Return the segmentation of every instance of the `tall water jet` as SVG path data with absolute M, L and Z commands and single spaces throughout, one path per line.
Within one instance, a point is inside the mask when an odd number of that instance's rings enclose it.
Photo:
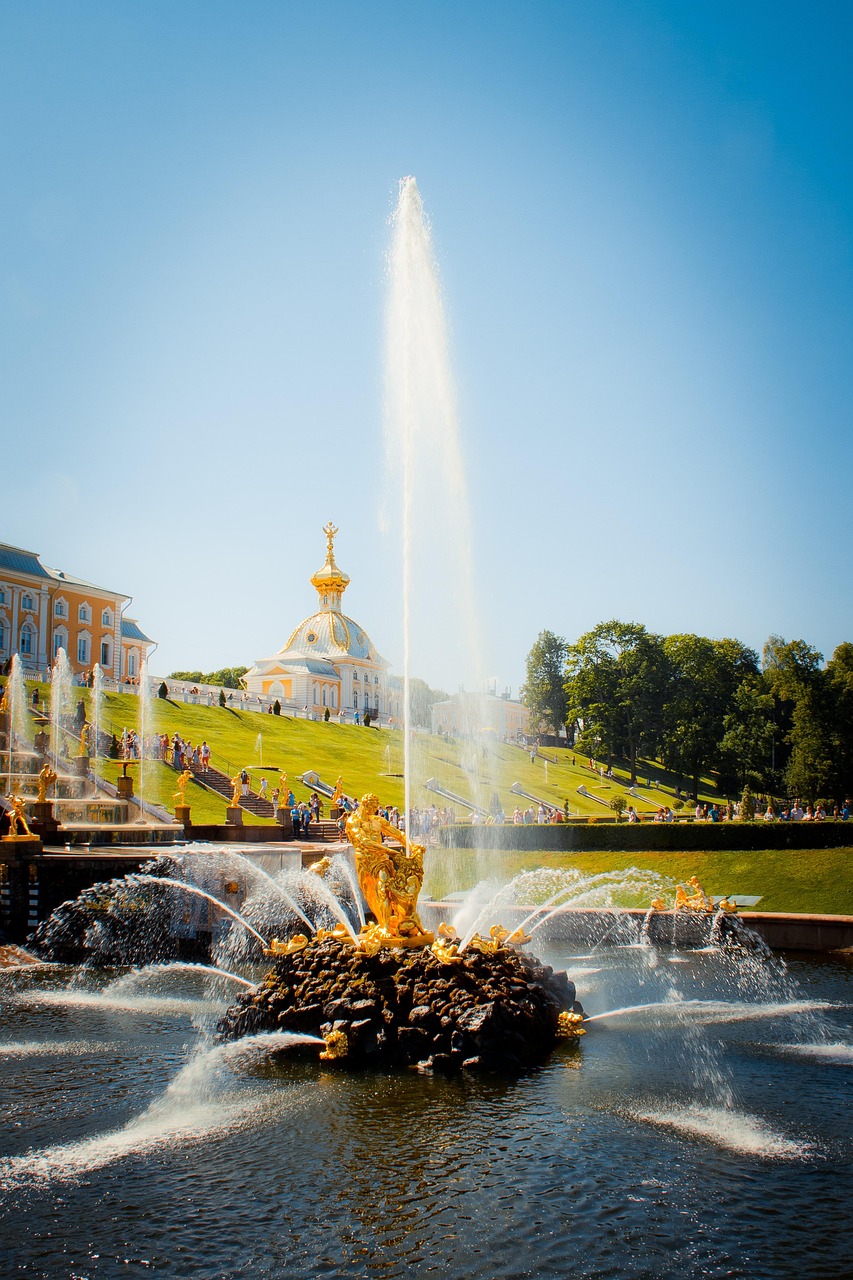
M 26 750 L 29 745 L 29 727 L 27 723 L 26 694 L 22 664 L 19 656 L 16 652 L 12 657 L 6 692 L 6 705 L 8 713 L 8 749 L 7 756 L 8 790 L 10 795 L 16 783 L 15 775 L 21 770 L 16 767 L 15 754 Z
M 91 698 L 92 740 L 93 772 L 97 777 L 97 765 L 98 757 L 101 753 L 100 740 L 103 710 L 103 672 L 99 663 L 95 663 L 93 670 Z
M 51 738 L 50 745 L 57 767 L 62 757 L 67 755 L 66 731 L 66 721 L 72 710 L 72 672 L 65 648 L 60 647 L 57 651 L 51 673 L 50 715 L 51 723 Z
M 452 636 L 454 659 L 460 663 L 459 675 L 479 684 L 484 672 L 473 558 L 468 496 L 443 302 L 431 236 L 415 178 L 401 180 L 388 261 L 389 283 L 386 322 L 386 375 L 385 426 L 389 492 L 399 493 L 402 560 L 404 772 L 406 814 L 411 814 L 413 784 L 423 782 L 413 751 L 411 700 L 413 641 L 417 633 L 412 602 L 452 599 L 461 623 Z M 487 752 L 484 771 L 477 751 L 478 768 L 471 770 L 469 782 L 478 803 L 487 804 L 492 788 Z M 481 698 L 469 696 L 472 713 L 468 733 L 477 743 L 483 722 Z

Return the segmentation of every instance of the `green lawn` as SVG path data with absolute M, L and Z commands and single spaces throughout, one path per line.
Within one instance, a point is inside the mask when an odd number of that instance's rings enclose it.
M 212 749 L 212 764 L 231 776 L 245 766 L 252 776 L 253 790 L 260 783 L 260 764 L 286 771 L 297 798 L 308 795 L 295 779 L 310 769 L 332 784 L 341 774 L 346 792 L 358 795 L 375 790 L 383 803 L 403 804 L 401 731 L 302 720 L 216 706 L 210 707 L 153 699 L 151 732 L 180 733 L 194 744 L 206 739 Z M 476 747 L 425 734 L 415 737 L 413 777 L 423 781 L 434 776 L 446 788 L 464 797 L 472 797 L 479 782 L 485 800 L 495 789 L 507 814 L 529 802 L 509 792 L 516 781 L 534 795 L 561 806 L 567 797 L 573 811 L 605 817 L 606 807 L 576 792 L 581 784 L 607 802 L 624 788 L 591 772 L 580 755 L 574 767 L 567 749 L 548 749 L 549 760 L 539 758 L 532 762 L 524 749 L 488 740 Z M 123 728 L 138 728 L 139 702 L 134 694 L 108 694 L 104 696 L 103 728 L 120 736 Z M 195 821 L 224 821 L 225 805 L 194 782 L 187 790 Z M 172 807 L 174 776 L 156 765 L 146 770 L 143 798 Z M 635 801 L 640 812 L 651 812 L 658 804 L 673 803 L 672 789 L 654 794 L 650 802 Z M 443 803 L 437 796 L 416 787 L 411 800 L 416 804 Z M 89 707 L 91 692 L 81 689 L 79 693 Z M 116 765 L 107 761 L 106 776 L 111 778 Z M 650 776 L 664 780 L 665 772 L 653 769 Z M 627 782 L 626 772 L 616 769 L 618 781 Z M 268 772 L 270 790 L 275 774 Z M 50 691 L 40 684 L 42 697 Z
M 738 894 L 760 896 L 756 911 L 853 915 L 853 849 L 687 853 L 655 853 L 639 855 L 632 864 L 684 883 L 696 874 L 709 895 Z M 572 867 L 589 874 L 625 869 L 632 865 L 631 855 L 623 853 L 599 853 L 559 854 L 490 852 L 477 854 L 469 850 L 437 850 L 429 854 L 428 876 L 430 893 L 437 898 L 450 891 L 464 889 L 491 874 L 503 884 L 521 871 L 542 867 L 563 868 Z M 640 902 L 622 905 L 650 905 Z

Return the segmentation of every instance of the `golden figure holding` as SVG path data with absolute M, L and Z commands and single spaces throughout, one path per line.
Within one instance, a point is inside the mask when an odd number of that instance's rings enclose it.
M 342 778 L 340 775 L 335 784 L 335 786 L 331 801 L 331 806 L 339 809 L 343 808 L 343 793 Z
M 89 733 L 89 725 L 85 723 L 81 726 L 79 738 L 80 747 L 79 754 L 80 757 L 87 757 L 89 754 L 89 745 L 88 741 Z
M 693 890 L 693 894 L 688 894 L 683 885 L 679 884 L 677 886 L 674 909 L 692 911 L 701 913 L 713 911 L 713 903 L 711 899 L 705 892 L 698 878 L 694 874 L 687 883 Z
M 423 881 L 423 846 L 411 844 L 406 836 L 379 814 L 379 801 L 375 794 L 369 793 L 363 796 L 357 810 L 349 815 L 346 822 L 346 833 L 354 849 L 359 884 L 370 909 L 375 915 L 377 924 L 367 930 L 386 945 L 425 946 L 433 944 L 434 936 L 424 931 L 416 911 L 417 900 Z M 383 836 L 387 836 L 394 844 L 383 844 Z
M 31 837 L 32 833 L 29 827 L 24 811 L 24 799 L 20 796 L 9 796 L 10 806 L 8 810 L 9 822 L 9 829 L 8 836 L 12 838 Z
M 39 803 L 47 803 L 47 789 L 56 783 L 58 777 L 57 773 L 53 770 L 49 764 L 45 764 L 38 776 L 37 789 L 37 799 Z
M 176 807 L 187 807 L 186 792 L 187 786 L 193 775 L 190 769 L 184 769 L 177 781 L 177 790 L 173 795 L 173 799 Z
M 240 807 L 242 781 L 239 774 L 230 779 L 230 783 L 232 787 L 232 794 L 229 808 L 235 808 Z

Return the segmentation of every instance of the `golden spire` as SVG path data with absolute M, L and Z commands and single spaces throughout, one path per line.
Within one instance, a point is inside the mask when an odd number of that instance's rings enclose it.
M 334 539 L 339 530 L 330 520 L 322 530 L 327 538 L 327 563 L 334 563 L 334 554 L 333 549 Z
M 330 520 L 322 530 L 327 540 L 327 553 L 324 565 L 312 576 L 311 581 L 318 593 L 321 609 L 340 610 L 341 596 L 350 581 L 349 576 L 341 571 L 335 563 L 334 554 L 334 540 L 339 530 Z

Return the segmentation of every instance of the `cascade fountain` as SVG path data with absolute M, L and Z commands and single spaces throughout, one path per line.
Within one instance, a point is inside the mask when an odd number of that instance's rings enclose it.
M 6 1252 L 43 1274 L 120 1274 L 245 1275 L 427 1276 L 439 1269 L 481 1280 L 588 1275 L 602 1280 L 844 1274 L 849 1253 L 839 1231 L 850 1189 L 853 1131 L 836 1098 L 853 1059 L 850 966 L 769 956 L 735 919 L 651 911 L 651 898 L 675 904 L 674 883 L 636 868 L 596 875 L 550 869 L 520 874 L 501 887 L 493 865 L 443 920 L 413 892 L 423 868 L 405 847 L 385 864 L 355 838 L 354 850 L 312 870 L 266 873 L 230 848 L 168 855 L 129 877 L 93 887 L 56 910 L 30 940 L 45 964 L 0 973 L 2 1003 L 0 1104 L 22 1119 L 9 1128 L 0 1151 L 0 1208 Z M 398 330 L 390 339 L 389 406 L 404 406 L 406 477 L 407 674 L 412 660 L 418 561 L 416 501 L 427 431 L 420 397 L 427 394 L 456 429 L 438 288 L 417 189 L 410 178 L 401 188 L 391 266 Z M 581 989 L 590 1033 L 583 1041 L 538 1036 L 573 1006 L 575 981 Z M 567 941 L 562 925 L 583 907 L 593 924 L 583 947 Z M 437 382 L 404 349 L 401 332 L 429 351 Z M 420 1072 L 331 1069 L 374 1062 L 420 1067 Z M 420 768 L 407 714 L 407 777 Z M 407 298 L 424 300 L 431 319 L 404 314 Z M 481 1048 L 502 1074 L 476 1074 Z M 463 1079 L 443 1079 L 462 1054 Z M 475 757 L 471 787 L 487 787 Z M 95 1221 L 89 1209 L 96 1200 L 110 1208 Z M 542 962 L 527 955 L 531 936 Z M 246 990 L 229 1008 L 232 987 Z

